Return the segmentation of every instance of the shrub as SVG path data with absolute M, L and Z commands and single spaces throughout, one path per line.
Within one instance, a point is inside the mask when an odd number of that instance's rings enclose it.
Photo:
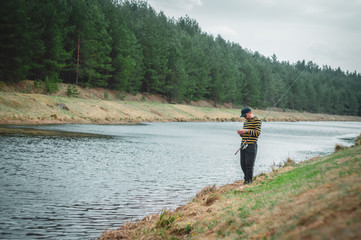
M 124 101 L 126 97 L 126 95 L 119 93 L 118 94 L 117 92 L 116 97 L 122 101 Z
M 66 93 L 67 96 L 72 97 L 79 97 L 79 93 L 80 94 L 78 90 L 75 85 L 68 85 Z
M 40 89 L 44 88 L 44 83 L 39 80 L 35 80 L 34 82 L 34 86 L 37 88 L 42 88 Z
M 334 152 L 336 152 L 346 149 L 346 147 L 338 144 L 336 144 Z
M 52 77 L 46 76 L 45 81 L 44 89 L 46 93 L 52 94 L 58 92 L 59 90 L 58 82 L 60 82 L 60 80 L 55 76 Z
M 104 92 L 104 98 L 105 100 L 109 100 L 109 96 L 108 92 Z

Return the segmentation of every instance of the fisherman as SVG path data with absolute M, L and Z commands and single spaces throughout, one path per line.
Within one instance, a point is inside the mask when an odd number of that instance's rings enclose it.
M 252 114 L 252 110 L 248 107 L 244 107 L 241 111 L 241 117 L 244 117 L 246 119 L 243 125 L 243 130 L 237 130 L 237 132 L 242 138 L 240 150 L 241 151 L 240 156 L 240 163 L 242 170 L 244 174 L 244 184 L 248 184 L 252 183 L 254 165 L 257 153 L 257 141 L 259 136 L 261 132 L 261 120 Z

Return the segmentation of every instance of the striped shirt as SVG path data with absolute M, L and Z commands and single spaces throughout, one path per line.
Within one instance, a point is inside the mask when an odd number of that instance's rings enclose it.
M 249 130 L 247 132 L 247 133 L 242 134 L 242 143 L 247 144 L 253 144 L 257 143 L 258 138 L 261 132 L 261 120 L 259 119 L 256 116 L 249 120 L 246 119 L 245 123 L 244 121 L 243 129 Z

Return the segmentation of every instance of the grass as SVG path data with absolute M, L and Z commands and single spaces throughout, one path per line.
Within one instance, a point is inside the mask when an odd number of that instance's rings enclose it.
M 361 145 L 356 145 L 350 148 L 343 148 L 328 156 L 315 158 L 296 164 L 291 160 L 287 161 L 283 167 L 276 169 L 270 173 L 258 175 L 253 184 L 245 186 L 240 181 L 217 188 L 216 186 L 207 186 L 198 193 L 191 202 L 173 211 L 163 210 L 159 215 L 151 215 L 140 221 L 132 223 L 127 223 L 116 230 L 105 232 L 100 239 L 118 239 L 122 237 L 129 239 L 332 239 L 355 239 L 361 235 Z

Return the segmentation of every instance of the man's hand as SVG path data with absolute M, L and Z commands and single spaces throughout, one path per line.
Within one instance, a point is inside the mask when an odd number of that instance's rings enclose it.
M 237 132 L 240 136 L 241 135 L 247 132 L 247 130 L 245 129 L 241 129 L 243 130 L 237 130 Z

